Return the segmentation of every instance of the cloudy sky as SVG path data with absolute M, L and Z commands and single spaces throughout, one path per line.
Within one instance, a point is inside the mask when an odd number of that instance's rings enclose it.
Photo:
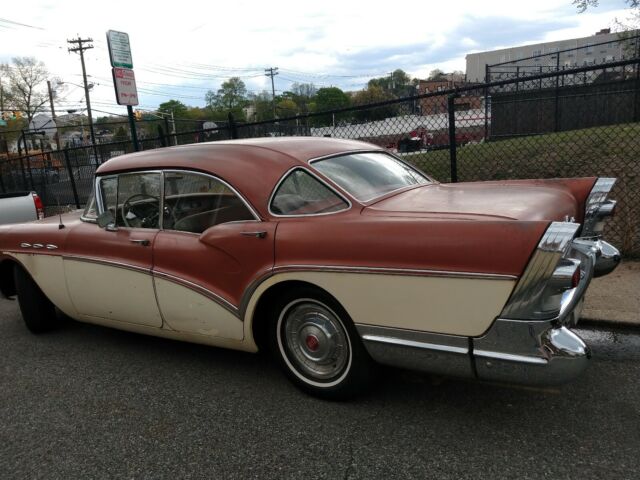
M 270 88 L 270 80 L 263 74 L 266 67 L 279 67 L 275 90 L 284 91 L 294 82 L 309 82 L 319 86 L 338 86 L 346 90 L 360 90 L 369 78 L 384 75 L 397 68 L 402 68 L 412 76 L 424 77 L 434 68 L 465 71 L 465 54 L 510 46 L 591 35 L 597 30 L 611 26 L 616 18 L 625 18 L 624 0 L 601 0 L 600 7 L 579 15 L 570 0 L 504 1 L 500 0 L 437 2 L 350 1 L 326 0 L 316 2 L 240 0 L 229 2 L 183 0 L 171 3 L 128 0 L 124 1 L 95 2 L 70 0 L 24 0 L 4 3 L 0 17 L 0 62 L 7 62 L 14 56 L 33 56 L 45 63 L 52 74 L 68 83 L 60 95 L 58 110 L 84 107 L 83 90 L 71 84 L 82 82 L 79 55 L 68 52 L 66 40 L 76 37 L 92 38 L 94 48 L 86 53 L 87 71 L 94 86 L 91 94 L 92 106 L 98 116 L 105 112 L 122 113 L 124 108 L 115 104 L 105 32 L 110 29 L 129 33 L 142 109 L 152 109 L 172 97 L 192 106 L 204 106 L 204 94 L 231 76 L 241 76 L 250 91 L 259 92 Z

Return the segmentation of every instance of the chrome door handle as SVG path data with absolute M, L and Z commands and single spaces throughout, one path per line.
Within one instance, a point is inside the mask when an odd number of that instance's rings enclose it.
M 130 239 L 130 242 L 139 244 L 143 246 L 148 246 L 150 245 L 150 241 L 147 239 Z
M 261 238 L 265 238 L 267 234 L 267 232 L 265 231 L 254 231 L 252 232 L 241 232 L 241 235 L 245 236 Z

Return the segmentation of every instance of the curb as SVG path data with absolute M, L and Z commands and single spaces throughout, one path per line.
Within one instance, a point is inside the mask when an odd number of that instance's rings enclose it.
M 640 330 L 640 323 L 634 323 L 621 321 L 611 320 L 606 320 L 594 318 L 581 318 L 578 323 L 578 329 L 580 326 L 607 327 L 619 329 Z

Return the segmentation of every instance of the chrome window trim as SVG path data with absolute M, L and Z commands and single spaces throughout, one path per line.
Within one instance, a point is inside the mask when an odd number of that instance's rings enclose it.
M 84 211 L 86 211 L 87 206 L 85 204 L 85 208 L 80 216 L 80 220 L 87 223 L 93 223 L 97 224 L 97 218 L 97 214 L 95 218 L 85 216 Z M 94 180 L 93 191 L 94 195 L 94 199 L 96 206 L 96 212 L 98 212 L 99 211 L 98 206 L 98 201 L 96 197 L 96 184 Z
M 345 212 L 351 209 L 353 205 L 349 198 L 342 194 L 311 170 L 304 166 L 300 166 L 298 165 L 291 168 L 284 173 L 281 177 L 272 191 L 268 201 L 268 213 L 274 217 L 281 218 L 292 218 L 307 217 L 331 215 Z M 274 213 L 271 208 L 273 200 L 281 185 L 295 170 L 301 170 L 309 174 L 342 200 L 347 203 L 347 207 L 343 209 L 331 212 L 318 213 L 285 215 Z
M 244 196 L 234 187 L 224 180 L 223 179 L 212 174 L 192 170 L 176 169 L 166 169 L 161 171 L 164 173 L 179 173 L 199 175 L 211 178 L 221 183 L 231 190 L 234 194 L 238 196 L 245 205 L 256 221 L 261 222 L 263 221 L 257 212 Z M 164 197 L 164 188 L 163 190 L 163 199 Z
M 180 173 L 200 175 L 211 178 L 221 183 L 232 191 L 244 204 L 254 218 L 254 220 L 245 220 L 248 221 L 262 222 L 263 221 L 253 207 L 240 192 L 227 182 L 219 177 L 210 174 L 197 171 L 177 169 L 157 169 L 152 170 L 144 170 L 129 172 L 115 173 L 111 173 L 107 175 L 96 175 L 94 183 L 94 187 L 96 192 L 96 202 L 99 214 L 104 213 L 104 201 L 102 197 L 102 192 L 99 187 L 100 181 L 110 178 L 117 177 L 124 175 L 142 174 L 155 173 L 160 174 L 160 212 L 159 229 L 146 229 L 149 230 L 154 230 L 171 232 L 190 233 L 194 233 L 170 229 L 164 229 L 163 221 L 164 203 L 164 187 L 165 173 Z M 122 228 L 131 229 L 132 227 L 121 226 L 117 228 Z M 90 223 L 97 223 L 97 219 Z M 233 222 L 224 222 L 228 224 Z M 199 236 L 202 234 L 194 234 Z
M 160 192 L 162 196 L 163 170 L 153 169 L 155 170 L 145 170 L 117 173 L 111 173 L 107 175 L 96 175 L 94 188 L 96 189 L 96 202 L 100 213 L 98 214 L 104 213 L 104 201 L 102 197 L 102 191 L 99 187 L 100 181 L 116 177 L 118 178 L 125 175 L 148 174 L 159 174 L 161 182 L 160 187 Z M 155 230 L 159 231 L 162 230 L 162 211 L 160 205 L 163 201 L 161 196 L 159 206 L 159 213 L 160 217 L 159 222 L 159 228 L 144 228 L 142 229 L 151 231 Z M 119 229 L 125 229 L 129 230 L 140 227 L 137 227 L 118 226 Z M 93 223 L 97 223 L 97 220 Z
M 350 155 L 352 154 L 375 153 L 386 154 L 403 164 L 423 177 L 431 184 L 439 183 L 428 175 L 406 161 L 391 152 L 387 150 L 364 149 L 362 150 L 355 150 L 347 152 L 343 152 L 335 154 L 331 154 L 311 159 L 308 162 L 312 167 L 314 163 L 332 158 Z M 317 171 L 354 199 L 363 204 L 368 204 L 368 203 L 404 189 L 414 188 L 422 184 L 408 185 L 386 192 L 381 195 L 375 196 L 369 199 L 363 200 L 359 199 L 354 195 L 341 186 L 336 184 L 333 180 L 321 172 Z

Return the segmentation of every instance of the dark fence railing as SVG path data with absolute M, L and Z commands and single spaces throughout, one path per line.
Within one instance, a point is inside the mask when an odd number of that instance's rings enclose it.
M 628 255 L 640 255 L 640 88 L 639 59 L 632 59 L 607 64 L 540 73 L 522 78 L 513 78 L 369 104 L 254 123 L 217 122 L 217 128 L 196 130 L 170 135 L 160 129 L 157 137 L 140 139 L 141 149 L 145 150 L 175 145 L 240 138 L 291 136 L 335 137 L 365 141 L 387 148 L 442 182 L 590 176 L 611 176 L 619 179 L 611 196 L 619 201 L 616 217 L 609 222 L 608 237 Z M 38 191 L 49 212 L 57 211 L 58 206 L 80 207 L 87 201 L 96 167 L 113 157 L 133 151 L 132 141 L 123 141 L 20 156 L 0 157 L 0 192 L 25 189 Z

